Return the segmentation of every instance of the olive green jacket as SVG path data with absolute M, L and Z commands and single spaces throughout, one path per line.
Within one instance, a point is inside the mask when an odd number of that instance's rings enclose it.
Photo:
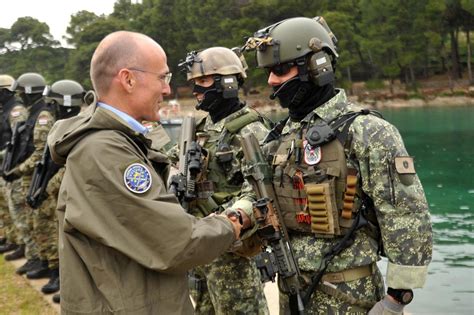
M 167 157 L 149 148 L 150 141 L 134 131 L 116 115 L 105 109 L 93 105 L 76 117 L 56 122 L 47 140 L 54 161 L 67 166 L 59 194 L 58 206 L 61 295 L 61 314 L 193 314 L 188 292 L 186 271 L 196 265 L 208 263 L 228 249 L 234 239 L 233 227 L 224 217 L 214 216 L 199 220 L 185 213 L 173 195 L 167 192 L 162 175 L 168 166 Z M 140 193 L 133 192 L 125 182 L 125 171 L 133 163 L 138 163 L 147 170 L 152 187 Z

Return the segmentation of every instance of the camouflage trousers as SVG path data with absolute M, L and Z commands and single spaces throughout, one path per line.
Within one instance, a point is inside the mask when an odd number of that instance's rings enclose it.
M 44 261 L 48 261 L 48 267 L 51 269 L 59 268 L 58 243 L 58 221 L 55 213 L 56 207 L 56 198 L 48 197 L 38 209 L 33 209 L 34 213 L 33 217 L 34 221 L 34 239 L 39 251 L 39 258 Z
M 358 305 L 353 305 L 341 299 L 328 294 L 321 291 L 321 289 L 317 289 L 313 293 L 309 302 L 305 307 L 305 314 L 310 315 L 340 315 L 344 314 L 359 315 L 364 315 L 368 313 L 369 309 Z M 352 281 L 334 284 L 337 288 L 337 290 L 351 296 L 360 301 L 367 301 L 374 304 L 384 297 L 384 284 L 382 275 L 377 267 L 372 274 L 372 275 Z M 280 306 L 280 314 L 290 314 L 288 296 L 280 292 L 279 296 Z M 308 279 L 314 274 L 306 272 L 302 272 L 303 277 Z
M 8 243 L 16 244 L 17 240 L 15 227 L 11 218 L 8 206 L 7 191 L 7 187 L 5 181 L 0 176 L 0 229 L 2 229 L 3 235 L 6 239 Z
M 194 269 L 194 276 L 203 281 L 191 282 L 190 289 L 191 295 L 196 304 L 195 310 L 195 314 L 199 315 L 203 314 L 210 315 L 215 314 L 220 315 L 245 314 L 260 314 L 264 315 L 269 314 L 260 274 L 253 260 L 235 255 L 230 253 L 225 253 L 209 264 L 204 266 L 200 266 Z M 202 283 L 203 285 L 196 286 L 195 283 Z
M 7 191 L 9 208 L 10 214 L 16 229 L 18 237 L 17 238 L 19 244 L 25 244 L 25 257 L 28 259 L 33 259 L 38 257 L 38 251 L 36 245 L 33 240 L 33 221 L 31 208 L 26 205 L 24 192 L 21 185 L 21 179 L 19 179 L 7 184 Z

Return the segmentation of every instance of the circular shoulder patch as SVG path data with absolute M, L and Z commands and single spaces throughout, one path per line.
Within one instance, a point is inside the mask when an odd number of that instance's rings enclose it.
M 134 163 L 127 167 L 124 173 L 124 182 L 126 187 L 131 191 L 139 194 L 144 193 L 150 189 L 152 182 L 152 178 L 150 173 L 148 169 L 142 164 L 138 163 Z

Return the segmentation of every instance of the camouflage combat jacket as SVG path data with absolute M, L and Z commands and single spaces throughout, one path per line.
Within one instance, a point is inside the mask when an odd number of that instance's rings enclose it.
M 423 286 L 432 252 L 432 234 L 429 210 L 422 186 L 414 170 L 407 172 L 399 168 L 399 157 L 405 157 L 411 161 L 398 131 L 393 125 L 374 115 L 359 115 L 351 124 L 348 130 L 348 139 L 344 151 L 348 169 L 353 169 L 357 175 L 357 190 L 363 192 L 373 203 L 371 209 L 375 225 L 379 225 L 379 236 L 374 239 L 375 232 L 366 227 L 356 231 L 355 242 L 332 260 L 326 272 L 335 272 L 355 267 L 368 265 L 379 260 L 379 244 L 383 245 L 384 252 L 388 259 L 387 282 L 388 286 L 396 288 L 415 288 Z M 283 144 L 282 140 L 292 135 L 301 137 L 301 129 L 306 130 L 322 119 L 328 122 L 350 112 L 358 112 L 363 108 L 348 102 L 344 90 L 338 90 L 336 96 L 310 113 L 300 123 L 288 120 L 282 131 L 280 139 L 269 144 L 266 148 L 272 157 L 274 170 L 278 170 L 275 154 Z M 323 256 L 340 240 L 341 236 L 325 238 L 320 235 L 289 230 L 290 239 L 301 270 L 311 272 L 317 271 L 321 266 Z M 307 165 L 301 166 L 308 157 L 300 158 L 300 164 L 296 164 L 294 159 L 288 159 L 286 167 L 293 168 L 296 172 L 308 169 Z M 306 179 L 310 178 L 303 173 L 299 176 L 303 181 L 304 187 L 313 184 Z M 274 173 L 274 186 L 280 175 Z M 321 155 L 325 155 L 324 146 Z M 344 198 L 342 195 L 335 198 Z
M 43 153 L 47 142 L 47 137 L 50 130 L 54 124 L 55 118 L 48 106 L 44 108 L 39 114 L 35 122 L 33 130 L 33 140 L 34 150 L 32 154 L 23 162 L 17 166 L 19 171 L 22 175 L 22 186 L 26 194 L 30 186 L 33 174 L 34 169 L 36 165 L 42 158 Z
M 245 107 L 214 124 L 209 116 L 207 116 L 197 123 L 196 132 L 196 139 L 200 146 L 206 150 L 207 154 L 203 168 L 198 181 L 198 198 L 202 198 L 203 201 L 211 197 L 215 204 L 223 209 L 229 208 L 229 207 L 242 209 L 251 218 L 253 218 L 252 203 L 256 197 L 251 187 L 244 179 L 241 169 L 241 161 L 243 157 L 243 153 L 240 141 L 241 137 L 248 133 L 253 133 L 259 141 L 262 141 L 268 132 L 264 119 L 254 110 L 248 107 Z M 198 216 L 204 216 L 209 214 L 214 208 L 198 201 L 198 208 L 201 213 L 197 213 Z M 220 162 L 218 156 L 217 151 L 230 151 L 232 155 L 229 161 L 224 163 Z M 219 150 L 219 146 L 226 146 L 227 149 Z

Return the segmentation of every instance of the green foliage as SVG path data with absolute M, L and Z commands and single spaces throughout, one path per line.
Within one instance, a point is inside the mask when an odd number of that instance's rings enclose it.
M 22 17 L 17 20 L 12 26 L 10 30 L 10 36 L 9 41 L 13 43 L 19 43 L 21 50 L 32 48 L 40 46 L 48 46 L 57 45 L 57 41 L 56 43 L 49 32 L 49 26 L 45 23 L 43 23 L 31 17 Z
M 214 46 L 234 47 L 243 45 L 246 37 L 263 27 L 287 18 L 299 16 L 313 17 L 323 15 L 338 39 L 337 46 L 339 57 L 336 68 L 336 75 L 340 83 L 350 85 L 353 80 L 369 80 L 367 86 L 378 89 L 383 79 L 393 80 L 398 79 L 415 89 L 416 79 L 421 75 L 446 72 L 459 66 L 467 60 L 467 46 L 465 33 L 474 29 L 474 5 L 472 0 L 363 0 L 321 0 L 317 1 L 287 0 L 146 0 L 139 1 L 117 0 L 112 14 L 99 16 L 89 11 L 80 11 L 72 15 L 67 30 L 66 41 L 73 49 L 60 48 L 50 35 L 48 25 L 30 17 L 19 18 L 10 29 L 0 29 L 0 71 L 18 75 L 25 71 L 39 71 L 49 80 L 68 78 L 81 82 L 86 88 L 90 88 L 89 69 L 90 59 L 99 41 L 108 33 L 118 30 L 130 30 L 147 34 L 161 44 L 167 53 L 169 69 L 175 73 L 172 83 L 174 88 L 187 84 L 185 76 L 179 74 L 178 63 L 191 50 L 202 49 Z M 258 85 L 266 85 L 267 76 L 263 70 L 255 68 L 255 53 L 247 53 L 246 57 L 249 67 L 246 85 L 249 89 Z
M 412 93 L 408 95 L 408 98 L 411 99 L 418 99 L 425 100 L 425 96 L 419 93 Z
M 381 89 L 385 87 L 384 82 L 382 80 L 376 79 L 371 79 L 373 80 L 368 80 L 366 83 L 366 88 L 370 90 L 372 90 Z

